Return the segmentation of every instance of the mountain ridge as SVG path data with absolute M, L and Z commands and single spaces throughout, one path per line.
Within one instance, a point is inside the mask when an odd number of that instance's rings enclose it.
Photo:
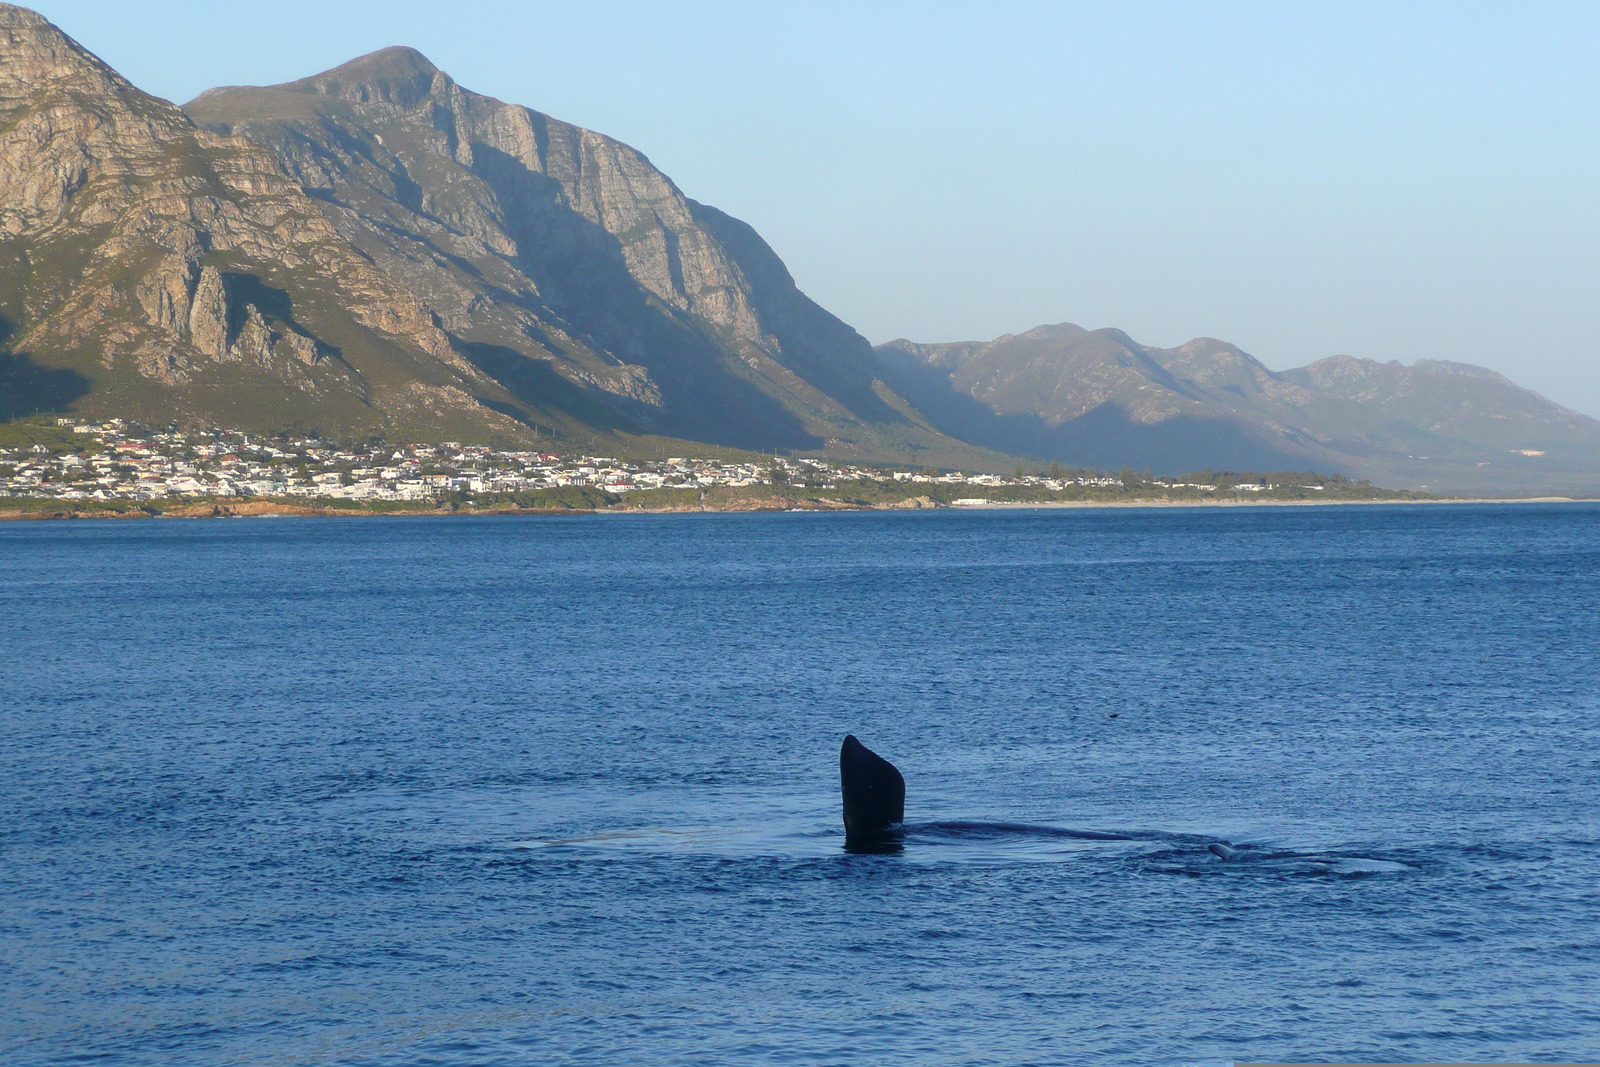
M 781 262 L 749 226 L 687 198 L 639 152 L 608 137 L 465 90 L 413 48 L 392 47 L 283 86 L 217 88 L 190 103 L 202 121 L 137 89 L 37 13 L 7 5 L 0 15 L 0 327 L 1 418 L 56 408 L 158 421 L 216 422 L 248 428 L 294 425 L 347 434 L 626 442 L 637 435 L 660 435 L 727 446 L 995 462 L 997 458 L 931 431 L 877 379 L 868 342 L 801 294 Z
M 886 377 L 940 428 L 965 439 L 1005 450 L 1090 465 L 1146 467 L 1165 474 L 1201 469 L 1319 469 L 1400 486 L 1462 491 L 1600 490 L 1600 422 L 1560 406 L 1489 369 L 1447 360 L 1421 359 L 1410 365 L 1337 355 L 1277 373 L 1232 343 L 1201 337 L 1171 349 L 1140 345 L 1119 329 L 1087 330 L 1066 322 L 982 342 L 918 343 L 899 338 L 875 348 Z
M 46 411 L 254 429 L 318 429 L 338 435 L 535 442 L 617 450 L 678 441 L 874 461 L 998 469 L 1020 456 L 1112 469 L 1318 469 L 1398 486 L 1465 491 L 1600 490 L 1600 425 L 1480 367 L 1427 358 L 1408 366 L 1338 355 L 1280 373 L 1225 340 L 1199 337 L 1169 350 L 1140 344 L 1122 330 L 1053 323 L 986 341 L 871 344 L 800 290 L 782 260 L 750 225 L 687 196 L 639 150 L 607 136 L 465 88 L 414 48 L 394 45 L 279 86 L 218 86 L 180 107 L 139 90 L 36 12 L 0 3 L 0 420 Z
M 674 419 L 672 391 L 683 376 L 749 378 L 796 399 L 803 416 L 823 427 L 781 429 L 784 412 L 756 412 L 758 443 L 815 448 L 828 425 L 859 415 L 882 425 L 907 422 L 874 389 L 870 344 L 802 295 L 777 256 L 748 225 L 688 198 L 633 147 L 529 109 L 466 90 L 412 48 L 383 49 L 320 74 L 275 86 L 211 90 L 187 105 L 198 124 L 264 142 L 333 215 L 335 225 L 359 247 L 434 296 L 441 318 L 467 340 L 549 362 L 568 377 L 605 392 L 653 431 L 704 434 L 706 427 Z M 428 252 L 443 245 L 466 266 Z M 493 294 L 468 275 L 495 278 Z M 737 418 L 739 402 L 729 402 L 724 417 Z
M 0 9 L 0 127 L 5 133 L 0 155 L 0 287 L 12 363 L 28 363 L 39 352 L 55 355 L 56 369 L 80 375 L 85 399 L 96 382 L 132 414 L 177 415 L 196 408 L 227 412 L 231 392 L 261 387 L 293 398 L 276 406 L 334 413 L 370 407 L 378 383 L 366 371 L 397 363 L 391 404 L 457 402 L 476 378 L 417 300 L 347 247 L 313 204 L 260 144 L 197 129 L 176 106 L 143 93 L 36 13 L 9 5 Z M 285 289 L 275 284 L 280 274 L 300 269 L 313 278 L 333 276 L 361 299 L 330 299 L 326 284 Z

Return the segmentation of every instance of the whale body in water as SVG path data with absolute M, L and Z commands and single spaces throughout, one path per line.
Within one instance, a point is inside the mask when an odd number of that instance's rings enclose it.
M 899 770 L 890 762 L 870 750 L 853 735 L 846 735 L 840 750 L 840 771 L 843 817 L 847 847 L 870 846 L 894 840 L 903 831 L 905 792 L 905 781 Z
M 990 838 L 1061 838 L 1108 841 L 1153 840 L 1174 840 L 1187 835 L 1117 833 L 1003 822 L 946 821 L 923 823 L 908 829 L 904 817 L 906 787 L 903 775 L 892 763 L 866 747 L 853 735 L 846 735 L 840 750 L 840 778 L 846 850 L 857 852 L 899 852 L 910 829 L 920 837 L 947 840 L 980 836 Z M 1208 843 L 1209 852 L 1227 862 L 1241 857 L 1239 851 L 1224 843 Z

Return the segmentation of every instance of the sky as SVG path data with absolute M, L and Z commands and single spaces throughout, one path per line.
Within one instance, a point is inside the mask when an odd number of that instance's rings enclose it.
M 182 103 L 212 85 L 287 82 L 393 43 L 416 46 L 464 86 L 609 134 L 643 151 L 688 195 L 751 222 L 786 262 L 802 290 L 873 340 L 982 340 L 1052 322 L 1119 327 L 1146 345 L 1173 346 L 1200 335 L 1230 340 L 1277 370 L 1338 353 L 1381 360 L 1449 359 L 1487 366 L 1565 405 L 1600 418 L 1600 3 L 1284 2 L 937 2 L 686 0 L 678 3 L 308 0 L 222 4 L 189 0 L 39 0 L 38 9 L 143 89 Z

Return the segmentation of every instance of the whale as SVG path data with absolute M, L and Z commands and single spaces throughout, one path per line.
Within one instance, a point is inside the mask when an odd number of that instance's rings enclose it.
M 1335 862 L 1326 858 L 1260 849 L 1190 834 L 1153 831 L 1110 832 L 1011 822 L 948 820 L 908 824 L 904 821 L 906 784 L 902 773 L 888 760 L 865 746 L 854 734 L 845 736 L 840 749 L 840 781 L 846 852 L 900 853 L 908 839 L 930 842 L 969 840 L 1063 839 L 1097 841 L 1150 841 L 1203 849 L 1226 865 L 1248 860 L 1297 861 L 1316 865 Z
M 890 762 L 869 749 L 852 734 L 845 737 L 840 750 L 840 779 L 846 848 L 870 849 L 895 842 L 904 831 L 905 782 L 901 772 Z
M 941 840 L 976 837 L 1003 838 L 1022 836 L 1090 840 L 1121 841 L 1135 840 L 1137 835 L 1007 822 L 948 820 L 921 823 L 909 827 L 904 818 L 906 785 L 903 775 L 892 763 L 865 746 L 855 735 L 846 735 L 840 749 L 840 780 L 847 851 L 898 852 L 903 839 L 914 832 L 919 836 Z

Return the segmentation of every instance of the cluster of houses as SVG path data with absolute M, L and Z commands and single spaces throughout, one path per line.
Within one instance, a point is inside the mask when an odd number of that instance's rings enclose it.
M 1026 485 L 1056 490 L 1077 486 L 1121 488 L 1122 480 L 1107 476 L 995 475 L 896 470 L 811 459 L 776 458 L 752 463 L 703 458 L 633 461 L 532 451 L 508 451 L 464 444 L 340 447 L 315 438 L 262 437 L 224 429 L 198 433 L 145 431 L 116 419 L 94 423 L 62 418 L 58 424 L 90 447 L 77 449 L 34 444 L 0 448 L 0 495 L 69 500 L 152 500 L 176 497 L 297 497 L 367 501 L 434 501 L 458 492 L 472 495 L 518 493 L 571 486 L 590 487 L 617 494 L 644 489 L 787 484 L 830 488 L 847 481 L 901 481 L 974 487 L 974 495 L 955 502 L 977 504 L 987 500 L 976 492 L 985 487 Z M 1267 489 L 1247 484 L 1236 489 Z

